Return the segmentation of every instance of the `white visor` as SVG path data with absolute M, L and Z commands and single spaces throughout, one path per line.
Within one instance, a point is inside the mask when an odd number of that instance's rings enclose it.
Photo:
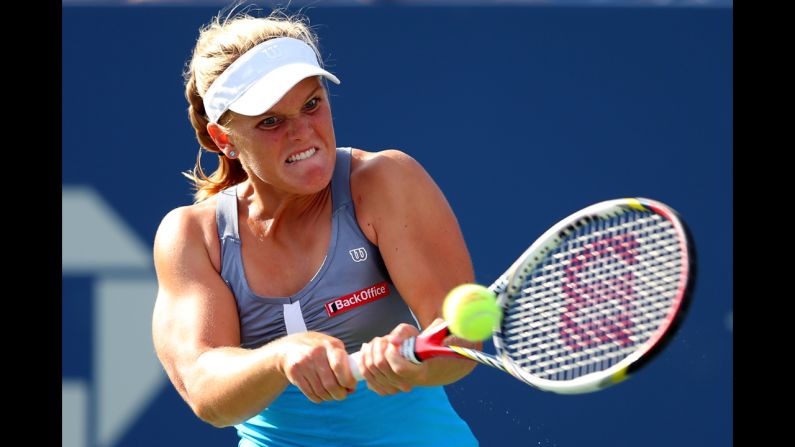
M 294 86 L 307 77 L 322 75 L 336 84 L 340 83 L 338 78 L 320 67 L 315 53 L 311 47 L 301 40 L 286 37 L 268 40 L 252 48 L 237 59 L 213 82 L 203 98 L 205 110 L 211 122 L 215 123 L 227 109 L 243 115 L 254 116 L 265 113 L 272 107 Z

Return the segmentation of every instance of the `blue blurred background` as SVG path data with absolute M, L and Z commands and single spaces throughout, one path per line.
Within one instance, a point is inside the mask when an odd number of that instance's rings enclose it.
M 548 227 L 575 210 L 600 200 L 630 196 L 650 197 L 670 204 L 682 214 L 693 231 L 699 255 L 699 276 L 690 313 L 670 347 L 640 373 L 618 387 L 585 396 L 562 396 L 535 390 L 486 366 L 446 389 L 457 411 L 470 425 L 483 446 L 725 446 L 733 444 L 732 154 L 733 6 L 728 1 L 449 1 L 367 1 L 291 2 L 291 12 L 304 11 L 318 31 L 328 68 L 343 81 L 330 89 L 338 144 L 372 150 L 400 148 L 421 162 L 440 185 L 457 214 L 475 264 L 477 280 L 487 285 Z M 216 429 L 198 420 L 168 382 L 153 352 L 150 321 L 156 290 L 150 247 L 160 219 L 171 209 L 191 202 L 191 187 L 179 172 L 192 168 L 198 147 L 187 116 L 181 75 L 199 30 L 223 5 L 216 2 L 63 2 L 63 228 L 63 333 L 62 344 L 63 446 L 236 446 L 234 429 Z M 206 156 L 205 169 L 212 171 L 214 156 Z

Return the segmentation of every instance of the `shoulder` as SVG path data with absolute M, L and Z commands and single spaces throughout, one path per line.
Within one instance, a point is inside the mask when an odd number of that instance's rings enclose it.
M 403 151 L 398 149 L 387 149 L 375 152 L 353 148 L 351 152 L 354 168 L 363 169 L 377 169 L 387 167 L 401 167 L 419 166 L 419 163 L 412 157 Z
M 217 202 L 215 196 L 196 204 L 178 207 L 167 213 L 161 221 L 155 235 L 154 248 L 156 260 L 158 256 L 175 256 L 191 247 L 195 248 L 204 247 L 209 253 L 213 253 L 213 248 L 218 245 L 217 228 L 215 217 L 215 206 Z
M 360 227 L 371 242 L 378 244 L 378 232 L 389 222 L 395 221 L 394 216 L 407 217 L 425 205 L 435 206 L 431 199 L 437 196 L 437 186 L 419 162 L 405 152 L 393 149 L 376 152 L 370 152 L 352 149 L 351 186 L 351 195 Z
M 384 150 L 377 152 L 370 152 L 357 149 L 352 149 L 351 185 L 353 191 L 366 191 L 370 194 L 381 194 L 407 192 L 403 187 L 420 186 L 416 181 L 427 177 L 427 173 L 418 161 L 401 150 L 393 149 Z
M 182 206 L 173 209 L 166 214 L 161 221 L 157 231 L 157 236 L 169 236 L 173 237 L 177 234 L 186 232 L 191 233 L 200 230 L 208 219 L 214 220 L 216 199 L 213 197 L 199 203 L 190 205 Z

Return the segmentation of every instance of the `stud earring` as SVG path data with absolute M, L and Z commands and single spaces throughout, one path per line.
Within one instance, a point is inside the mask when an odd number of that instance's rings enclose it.
M 235 157 L 236 153 L 233 149 L 231 152 L 230 150 L 229 157 Z

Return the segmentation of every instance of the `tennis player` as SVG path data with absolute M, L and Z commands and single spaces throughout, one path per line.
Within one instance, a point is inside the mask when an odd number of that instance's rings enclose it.
M 162 221 L 155 237 L 154 256 L 159 288 L 153 318 L 153 339 L 157 354 L 176 389 L 199 418 L 217 427 L 236 426 L 241 446 L 397 446 L 478 445 L 470 430 L 450 404 L 442 386 L 466 376 L 475 362 L 456 359 L 434 359 L 419 365 L 407 362 L 396 348 L 405 339 L 440 322 L 442 299 L 453 286 L 474 280 L 473 269 L 458 223 L 441 191 L 417 161 L 397 149 L 377 152 L 337 147 L 326 83 L 341 81 L 323 68 L 315 37 L 304 18 L 276 12 L 265 18 L 242 13 L 214 20 L 201 29 L 185 78 L 190 119 L 202 149 L 218 154 L 219 168 L 207 177 L 199 160 L 190 176 L 196 186 L 195 203 L 172 210 Z M 358 385 L 351 373 L 346 354 L 362 349 L 359 367 L 367 383 Z M 479 344 L 456 340 L 456 344 L 478 348 Z M 390 94 L 386 84 L 378 94 Z

